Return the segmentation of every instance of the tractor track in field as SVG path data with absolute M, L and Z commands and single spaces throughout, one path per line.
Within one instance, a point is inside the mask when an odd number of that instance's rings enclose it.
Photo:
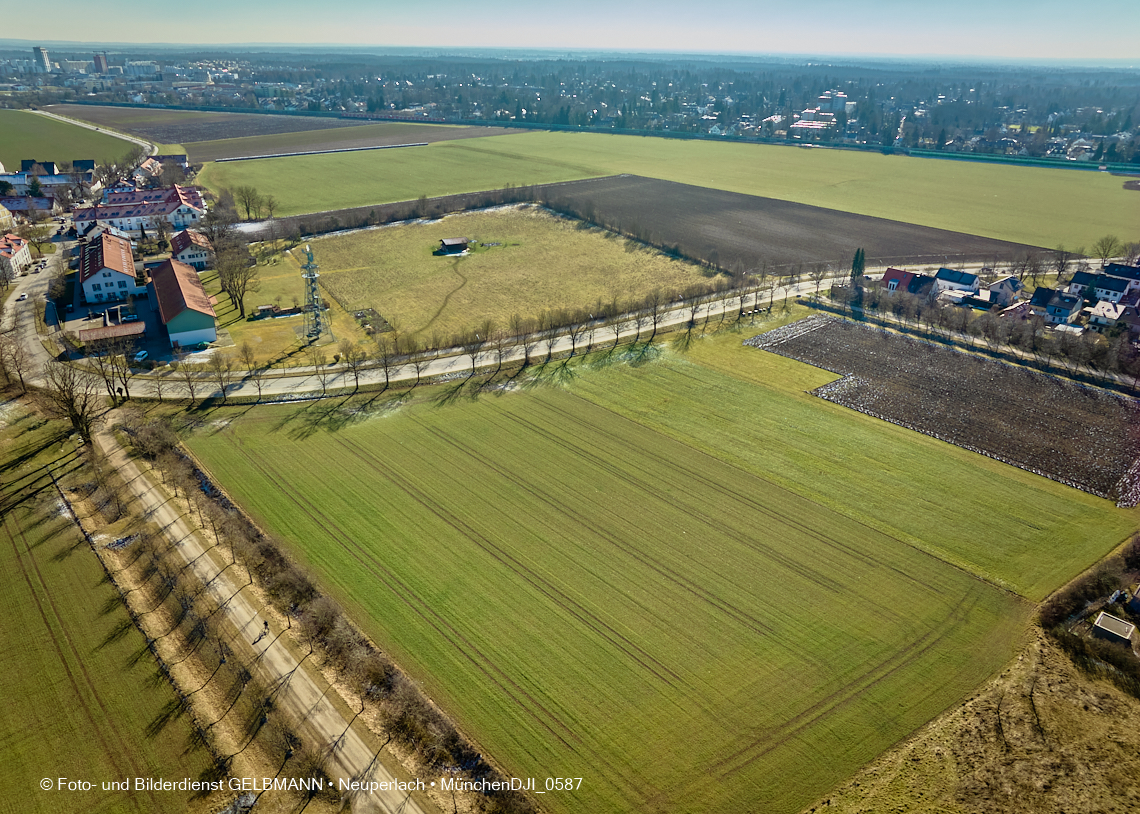
M 417 489 L 410 491 L 409 481 L 397 481 L 382 471 L 375 460 L 341 441 L 335 441 L 375 471 L 393 483 L 448 525 L 475 544 L 573 617 L 607 641 L 667 685 L 672 686 L 675 681 L 682 681 L 681 677 L 557 587 L 553 582 L 539 574 L 520 560 L 459 519 L 442 513 L 428 495 Z
M 553 495 L 518 476 L 482 457 L 458 441 L 435 428 L 425 427 L 425 431 L 437 437 L 447 445 L 490 469 L 508 481 L 525 490 L 566 521 L 600 537 L 645 566 L 730 619 L 760 636 L 768 636 L 774 632 L 773 628 L 745 611 L 708 593 L 674 570 L 663 565 L 645 552 L 622 541 L 620 537 L 601 528 L 593 528 L 565 508 Z M 605 513 L 612 518 L 620 520 L 620 516 L 608 509 L 604 509 Z
M 730 529 L 713 524 L 708 517 L 678 503 L 672 504 L 695 521 L 710 528 L 714 528 L 767 557 L 803 579 L 837 590 L 842 588 L 822 574 L 797 562 L 749 537 L 734 533 Z M 732 497 L 779 523 L 795 528 L 808 536 L 825 544 L 838 543 L 801 524 L 796 523 L 747 498 L 740 493 L 708 478 L 686 471 L 686 477 L 694 479 L 712 490 Z M 566 411 L 548 404 L 544 405 L 565 420 L 579 426 L 588 434 L 592 432 L 603 435 L 616 447 L 624 448 L 645 456 L 656 464 L 656 472 L 676 468 L 676 464 L 667 458 L 641 447 L 635 447 L 623 438 L 584 421 Z M 513 417 L 516 421 L 568 451 L 579 450 L 582 456 L 595 462 L 602 468 L 623 479 L 630 480 L 629 473 L 620 470 L 593 453 L 572 445 L 547 430 L 521 418 Z M 643 491 L 653 492 L 652 482 L 638 478 Z M 630 420 L 612 411 L 607 411 L 626 422 Z M 631 422 L 639 428 L 646 429 L 643 425 Z M 828 546 L 843 548 L 841 544 Z M 583 399 L 588 405 L 593 403 Z
M 794 491 L 738 464 L 715 456 L 699 447 L 686 445 L 691 449 L 712 460 L 728 465 L 750 477 L 754 478 L 795 499 L 803 501 L 850 522 L 875 534 L 891 540 L 938 562 L 949 566 L 973 579 L 1005 592 L 1011 592 L 1007 587 L 994 583 L 959 565 L 863 521 L 834 509 L 823 503 Z M 827 545 L 871 565 L 887 569 L 929 591 L 935 587 L 900 569 L 895 565 L 846 545 L 836 538 L 824 535 L 803 524 L 796 523 L 785 516 L 774 514 L 771 510 L 744 494 L 733 492 L 742 501 L 775 520 L 788 524 Z M 674 437 L 668 433 L 640 423 L 622 414 L 601 405 L 595 405 L 634 425 L 648 429 L 676 441 Z M 595 404 L 592 400 L 571 394 L 590 404 Z M 696 382 L 701 380 L 687 374 L 682 374 Z M 621 437 L 611 436 L 618 442 Z
M 786 743 L 832 712 L 848 705 L 870 689 L 916 661 L 945 639 L 958 625 L 959 621 L 978 604 L 977 594 L 971 594 L 971 604 L 963 611 L 967 596 L 960 597 L 951 611 L 942 619 L 941 623 L 904 648 L 892 651 L 889 656 L 856 679 L 818 701 L 778 727 L 772 732 L 766 733 L 730 755 L 711 765 L 709 769 L 723 769 L 717 778 L 726 780 Z M 736 760 L 736 765 L 727 766 Z
M 66 631 L 65 625 L 21 526 L 17 522 L 17 532 L 31 566 L 35 573 L 35 580 L 42 589 L 60 632 L 59 636 L 51 624 L 43 603 L 26 566 L 18 544 L 5 519 L 7 535 L 12 545 L 20 572 L 32 597 L 54 651 L 65 671 L 75 699 L 118 777 L 123 777 L 123 769 L 118 758 L 123 756 L 134 776 L 146 776 L 135 761 L 130 750 L 130 745 L 114 725 L 115 719 L 105 705 L 79 651 Z M 106 726 L 100 726 L 67 658 L 60 640 L 61 634 L 82 675 L 82 682 L 87 688 L 102 713 Z M 152 790 L 147 790 L 147 796 L 154 806 L 153 810 L 161 810 L 160 805 Z M 109 744 L 107 729 L 118 743 L 117 750 Z M 130 796 L 135 808 L 141 811 L 138 797 Z
M 272 474 L 262 458 L 252 451 L 243 448 L 243 453 L 251 464 L 314 522 L 332 536 L 345 551 L 365 569 L 383 582 L 408 608 L 453 645 L 462 642 L 456 649 L 494 684 L 510 697 L 539 724 L 568 748 L 574 748 L 563 735 L 552 728 L 551 724 L 520 699 L 519 694 L 560 727 L 565 735 L 577 741 L 578 735 L 502 671 L 459 631 L 420 600 L 417 594 L 373 556 L 358 544 L 333 521 L 308 501 L 299 499 L 295 490 L 289 489 L 287 484 Z M 483 663 L 472 657 L 471 653 L 477 653 Z M 514 693 L 503 681 L 514 687 Z M 498 676 L 492 674 L 488 669 L 493 669 Z

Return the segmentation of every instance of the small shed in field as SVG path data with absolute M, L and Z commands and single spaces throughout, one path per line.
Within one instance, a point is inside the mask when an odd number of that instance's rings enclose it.
M 1135 626 L 1131 623 L 1102 611 L 1094 621 L 1092 631 L 1094 636 L 1120 644 L 1131 646 L 1135 633 Z
M 443 254 L 456 254 L 461 253 L 467 250 L 470 243 L 470 239 L 465 237 L 460 237 L 456 238 L 446 238 L 441 240 L 440 245 L 440 252 Z

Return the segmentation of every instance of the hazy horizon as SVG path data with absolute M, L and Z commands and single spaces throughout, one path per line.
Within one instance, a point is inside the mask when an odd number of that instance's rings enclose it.
M 290 0 L 234 4 L 205 0 L 194 7 L 194 19 L 214 22 L 182 27 L 189 35 L 178 42 L 171 23 L 184 13 L 182 5 L 159 0 L 140 16 L 119 0 L 101 5 L 97 14 L 77 0 L 56 0 L 60 19 L 84 19 L 84 40 L 26 39 L 0 41 L 71 47 L 94 45 L 162 47 L 335 48 L 573 52 L 742 57 L 943 60 L 995 62 L 1074 62 L 1120 67 L 1140 65 L 1134 34 L 1140 27 L 1140 5 L 1132 0 L 1100 0 L 1078 20 L 1071 4 L 1014 0 L 1001 4 L 967 0 L 954 6 L 927 4 L 925 11 L 901 0 L 879 0 L 857 5 L 831 0 L 808 0 L 792 5 L 765 0 L 711 0 L 703 5 L 676 1 L 615 3 L 592 0 L 540 7 L 517 0 L 485 0 L 476 7 L 458 0 L 432 0 L 412 7 L 404 3 L 339 0 L 321 6 Z

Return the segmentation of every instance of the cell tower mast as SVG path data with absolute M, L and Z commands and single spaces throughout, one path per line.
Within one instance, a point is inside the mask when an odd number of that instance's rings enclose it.
M 332 333 L 327 318 L 324 312 L 320 289 L 318 283 L 319 273 L 310 246 L 306 243 L 305 252 L 307 261 L 302 267 L 302 276 L 305 281 L 306 297 L 303 311 L 305 319 L 304 332 L 309 342 L 317 342 L 323 333 Z

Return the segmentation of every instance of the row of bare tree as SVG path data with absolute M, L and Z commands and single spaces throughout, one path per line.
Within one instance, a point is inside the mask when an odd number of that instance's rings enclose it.
M 202 529 L 206 530 L 241 586 L 256 583 L 286 620 L 308 648 L 305 658 L 321 659 L 357 696 L 357 718 L 370 708 L 377 713 L 389 742 L 396 741 L 414 754 L 424 769 L 465 773 L 473 779 L 496 779 L 495 771 L 411 681 L 349 622 L 333 600 L 321 593 L 310 578 L 282 552 L 278 544 L 260 530 L 213 489 L 205 490 L 202 477 L 180 450 L 176 433 L 166 419 L 145 420 L 141 413 L 128 417 L 125 427 L 135 449 L 154 464 L 169 487 L 189 501 Z M 209 656 L 212 682 L 223 689 L 230 706 L 242 705 L 250 740 L 274 719 L 279 731 L 268 736 L 272 743 L 285 744 L 292 730 L 273 713 L 272 698 L 281 687 L 258 687 L 252 679 L 252 665 L 223 664 L 228 650 L 225 634 L 215 626 L 219 605 L 202 586 L 179 578 L 188 571 L 171 548 L 153 540 L 139 547 L 149 559 L 147 569 L 172 599 L 168 604 L 175 614 L 169 629 L 182 632 L 185 648 L 219 653 L 219 657 Z M 492 796 L 489 811 L 518 813 L 534 811 L 529 799 L 520 794 L 508 792 Z M 330 750 L 311 755 L 308 767 L 321 767 Z M 287 750 L 281 767 L 291 759 Z

